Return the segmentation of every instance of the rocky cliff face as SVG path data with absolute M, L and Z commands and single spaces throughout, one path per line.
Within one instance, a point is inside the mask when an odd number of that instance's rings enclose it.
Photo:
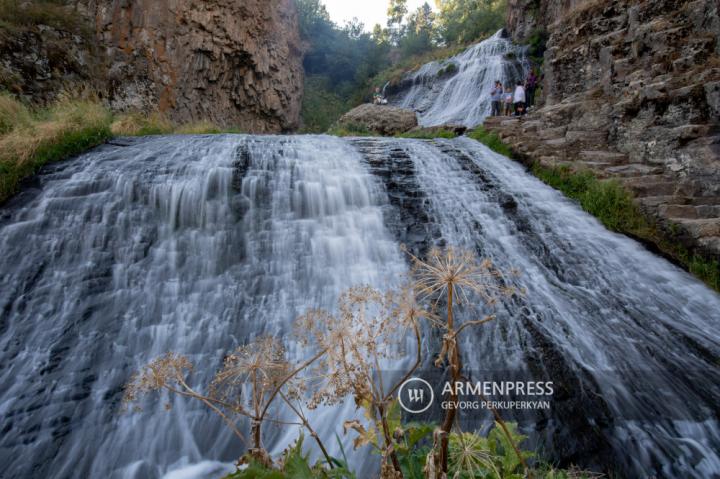
M 568 165 L 574 168 L 589 168 L 602 177 L 618 178 L 635 193 L 642 207 L 669 229 L 678 232 L 691 249 L 720 258 L 720 23 L 717 0 L 678 1 L 674 0 L 513 0 L 508 21 L 513 37 L 522 42 L 539 29 L 546 29 L 549 38 L 543 64 L 544 106 L 522 119 L 491 119 L 486 125 L 501 134 L 518 152 L 546 165 Z
M 23 74 L 20 90 L 32 97 L 39 89 L 51 93 L 58 88 L 47 81 L 43 65 L 51 62 L 48 47 L 62 52 L 69 45 L 71 63 L 78 63 L 80 58 L 91 58 L 86 63 L 99 64 L 102 71 L 101 75 L 91 73 L 80 65 L 65 70 L 45 69 L 72 82 L 96 78 L 101 85 L 100 92 L 114 110 L 162 111 L 177 122 L 205 119 L 254 132 L 276 132 L 292 130 L 298 126 L 303 79 L 301 42 L 299 37 L 296 10 L 292 0 L 211 0 L 200 2 L 188 0 L 78 0 L 72 7 L 88 21 L 93 37 L 88 41 L 58 29 L 39 26 L 40 30 L 31 32 L 37 47 L 21 38 L 16 40 L 18 63 L 39 64 L 32 68 L 12 66 L 11 72 Z M 54 41 L 53 36 L 71 37 L 60 42 Z

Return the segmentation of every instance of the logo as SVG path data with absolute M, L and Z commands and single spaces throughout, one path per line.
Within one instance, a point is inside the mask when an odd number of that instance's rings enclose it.
M 418 414 L 423 412 L 430 408 L 434 400 L 434 393 L 432 388 L 428 382 L 420 378 L 414 377 L 405 381 L 398 389 L 398 400 L 401 407 L 407 412 L 414 414 Z

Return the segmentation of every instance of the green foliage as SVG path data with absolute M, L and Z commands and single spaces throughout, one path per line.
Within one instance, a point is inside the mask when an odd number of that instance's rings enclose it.
M 327 131 L 344 113 L 350 109 L 349 103 L 345 100 L 328 86 L 328 78 L 321 76 L 307 76 L 305 79 L 305 84 L 301 115 L 303 120 L 302 133 L 321 133 Z
M 597 217 L 607 228 L 613 231 L 635 231 L 646 224 L 630 193 L 622 187 L 620 183 L 614 180 L 599 181 L 590 171 L 574 172 L 566 166 L 551 168 L 543 167 L 537 164 L 533 168 L 533 173 L 539 178 L 551 186 L 562 191 L 568 196 L 578 201 L 583 209 Z
M 437 76 L 440 77 L 449 76 L 453 75 L 458 72 L 458 68 L 456 64 L 451 62 L 450 62 L 443 68 L 439 70 Z
M 302 452 L 303 436 L 301 435 L 295 445 L 288 448 L 282 455 L 279 468 L 270 468 L 248 457 L 247 462 L 247 467 L 225 477 L 224 479 L 355 479 L 355 475 L 348 469 L 346 463 L 335 459 L 332 469 L 320 463 L 311 466 L 309 455 Z
M 431 439 L 435 426 L 428 423 L 411 422 L 402 426 L 402 436 L 395 447 L 398 457 L 405 479 L 425 479 L 424 468 L 426 457 L 430 450 Z
M 108 111 L 95 102 L 84 100 L 65 100 L 48 109 L 33 111 L 9 95 L 0 95 L 0 204 L 15 193 L 23 179 L 37 172 L 38 169 L 49 162 L 58 161 L 80 153 L 104 141 L 111 136 L 110 126 L 111 117 Z
M 451 477 L 471 478 L 479 477 L 489 479 L 522 479 L 524 475 L 523 467 L 508 437 L 497 422 L 494 428 L 490 430 L 487 437 L 467 432 L 450 434 L 449 441 L 449 472 Z M 505 423 L 514 444 L 521 444 L 527 437 L 517 432 L 517 426 L 513 423 Z M 526 460 L 532 458 L 535 454 L 525 451 L 520 452 Z
M 578 202 L 583 209 L 598 218 L 608 229 L 629 235 L 642 241 L 652 244 L 673 259 L 691 273 L 716 290 L 720 291 L 720 264 L 717 260 L 705 257 L 696 252 L 690 252 L 682 244 L 676 231 L 664 231 L 651 219 L 645 216 L 636 205 L 631 194 L 618 182 L 613 180 L 599 180 L 589 172 L 574 172 L 567 167 L 550 168 L 535 164 L 532 169 L 533 173 L 542 180 Z
M 491 35 L 504 26 L 506 9 L 506 0 L 442 0 L 439 4 L 440 10 L 438 17 L 438 34 L 444 44 L 463 44 L 481 39 Z
M 528 45 L 528 55 L 534 63 L 541 64 L 543 63 L 546 46 L 549 36 L 548 32 L 543 29 L 536 29 L 528 38 L 526 42 Z
M 469 137 L 484 144 L 494 151 L 507 157 L 511 157 L 512 153 L 509 147 L 494 133 L 486 131 L 481 125 L 474 130 L 468 133 Z

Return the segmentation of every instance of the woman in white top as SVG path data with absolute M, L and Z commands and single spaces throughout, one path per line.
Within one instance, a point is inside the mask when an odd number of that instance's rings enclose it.
M 523 115 L 525 112 L 526 92 L 522 82 L 518 81 L 514 92 L 513 99 L 515 110 L 515 115 Z

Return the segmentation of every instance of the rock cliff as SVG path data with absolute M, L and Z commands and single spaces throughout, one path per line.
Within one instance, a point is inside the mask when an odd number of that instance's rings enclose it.
M 46 101 L 57 91 L 58 85 L 48 81 L 48 74 L 63 79 L 64 84 L 94 80 L 94 86 L 114 110 L 162 111 L 177 122 L 205 119 L 253 132 L 276 132 L 292 130 L 298 126 L 303 81 L 302 52 L 295 7 L 292 0 L 210 0 L 202 2 L 187 0 L 78 0 L 66 7 L 88 22 L 91 34 L 88 40 L 57 27 L 39 25 L 25 33 L 31 41 L 17 37 L 3 43 L 9 48 L 16 48 L 17 61 L 5 62 L 8 71 L 22 77 L 16 89 L 37 101 Z M 98 74 L 82 67 L 82 58 L 85 64 L 97 65 Z M 57 59 L 47 50 L 59 51 L 67 60 Z M 64 68 L 52 67 L 52 63 L 68 66 Z
M 720 23 L 717 0 L 699 0 L 684 2 L 673 0 L 512 0 L 507 22 L 514 38 L 522 43 L 539 30 L 545 30 L 548 38 L 543 65 L 543 105 L 523 119 L 494 118 L 486 121 L 486 127 L 499 133 L 520 154 L 546 165 L 568 165 L 574 169 L 589 168 L 599 176 L 617 178 L 633 191 L 643 209 L 693 250 L 716 258 L 720 258 Z

